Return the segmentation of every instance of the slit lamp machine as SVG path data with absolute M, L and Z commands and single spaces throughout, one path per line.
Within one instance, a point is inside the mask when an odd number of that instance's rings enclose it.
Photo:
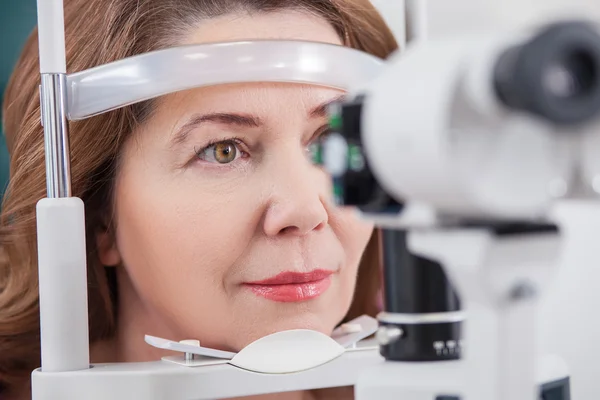
M 442 1 L 458 16 L 470 7 L 478 13 L 437 32 L 434 12 L 444 5 L 412 0 L 374 1 L 394 30 L 402 49 L 384 61 L 353 49 L 319 43 L 270 41 L 205 44 L 165 49 L 66 74 L 63 0 L 38 0 L 41 111 L 46 153 L 47 196 L 37 204 L 37 221 L 42 363 L 32 374 L 33 400 L 168 399 L 203 400 L 330 387 L 354 386 L 357 400 L 589 400 L 600 394 L 597 386 L 600 325 L 596 318 L 600 277 L 596 239 L 600 237 L 600 126 L 600 32 L 592 19 L 536 12 L 550 1 Z M 174 355 L 149 363 L 90 364 L 88 324 L 84 204 L 71 193 L 68 123 L 180 90 L 227 83 L 267 81 L 322 85 L 347 90 L 347 98 L 330 109 L 333 133 L 315 147 L 314 155 L 332 175 L 337 201 L 382 228 L 385 308 L 375 319 L 365 316 L 339 327 L 331 337 L 308 330 L 284 331 L 262 338 L 235 354 L 203 347 L 195 340 L 176 341 L 146 335 L 147 345 L 174 351 Z M 521 11 L 508 17 L 498 6 Z M 580 6 L 569 1 L 571 11 Z

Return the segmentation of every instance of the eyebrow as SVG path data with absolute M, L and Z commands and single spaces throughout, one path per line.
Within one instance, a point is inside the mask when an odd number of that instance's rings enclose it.
M 210 122 L 226 125 L 232 125 L 240 127 L 253 128 L 257 128 L 263 125 L 262 120 L 256 116 L 244 114 L 230 113 L 212 113 L 208 114 L 201 114 L 192 116 L 185 124 L 174 133 L 171 142 L 173 146 L 183 143 L 187 140 L 189 133 L 203 123 Z M 321 118 L 327 116 L 330 105 L 340 100 L 345 96 L 341 95 L 322 104 L 310 110 L 308 114 L 310 118 Z
M 257 116 L 229 113 L 212 113 L 210 114 L 194 115 L 180 128 L 174 133 L 172 140 L 172 144 L 175 145 L 183 143 L 186 141 L 188 136 L 191 131 L 200 125 L 207 122 L 212 122 L 227 125 L 235 125 L 241 127 L 245 127 L 256 128 L 262 126 L 262 122 Z

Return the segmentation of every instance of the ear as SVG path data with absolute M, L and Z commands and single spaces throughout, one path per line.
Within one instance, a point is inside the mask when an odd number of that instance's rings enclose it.
M 117 245 L 114 234 L 107 229 L 104 229 L 96 234 L 96 243 L 98 251 L 98 255 L 101 263 L 105 266 L 113 267 L 121 264 L 121 256 L 119 251 Z

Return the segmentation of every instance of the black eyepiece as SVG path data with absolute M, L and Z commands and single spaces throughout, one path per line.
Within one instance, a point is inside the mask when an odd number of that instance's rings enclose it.
M 542 74 L 542 82 L 546 90 L 550 95 L 560 99 L 568 100 L 571 99 L 584 98 L 590 95 L 597 84 L 599 71 L 597 64 L 592 56 L 588 52 L 580 50 L 575 50 L 563 55 L 562 59 L 557 60 L 554 64 L 548 66 Z
M 494 85 L 499 98 L 507 107 L 533 114 L 551 123 L 564 126 L 581 124 L 597 117 L 600 113 L 600 35 L 595 27 L 584 22 L 560 22 L 545 27 L 527 43 L 510 49 L 503 53 L 497 62 L 494 74 Z

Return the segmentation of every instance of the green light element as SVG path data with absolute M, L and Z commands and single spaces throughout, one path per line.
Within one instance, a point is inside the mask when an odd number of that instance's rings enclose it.
M 350 145 L 348 149 L 348 162 L 349 168 L 353 171 L 360 171 L 364 169 L 365 165 L 365 161 L 360 147 L 355 145 Z
M 329 122 L 330 128 L 335 131 L 341 131 L 343 126 L 341 114 L 332 114 L 330 117 Z
M 322 166 L 323 164 L 323 146 L 320 142 L 317 142 L 310 144 L 309 149 L 310 157 L 312 162 L 316 165 Z
M 333 190 L 334 198 L 336 205 L 340 206 L 344 204 L 343 197 L 344 199 L 343 192 L 343 188 L 341 182 L 338 181 L 333 183 Z
M 334 102 L 328 106 L 329 124 L 330 128 L 334 131 L 340 132 L 343 127 L 342 112 L 342 104 L 339 102 Z

